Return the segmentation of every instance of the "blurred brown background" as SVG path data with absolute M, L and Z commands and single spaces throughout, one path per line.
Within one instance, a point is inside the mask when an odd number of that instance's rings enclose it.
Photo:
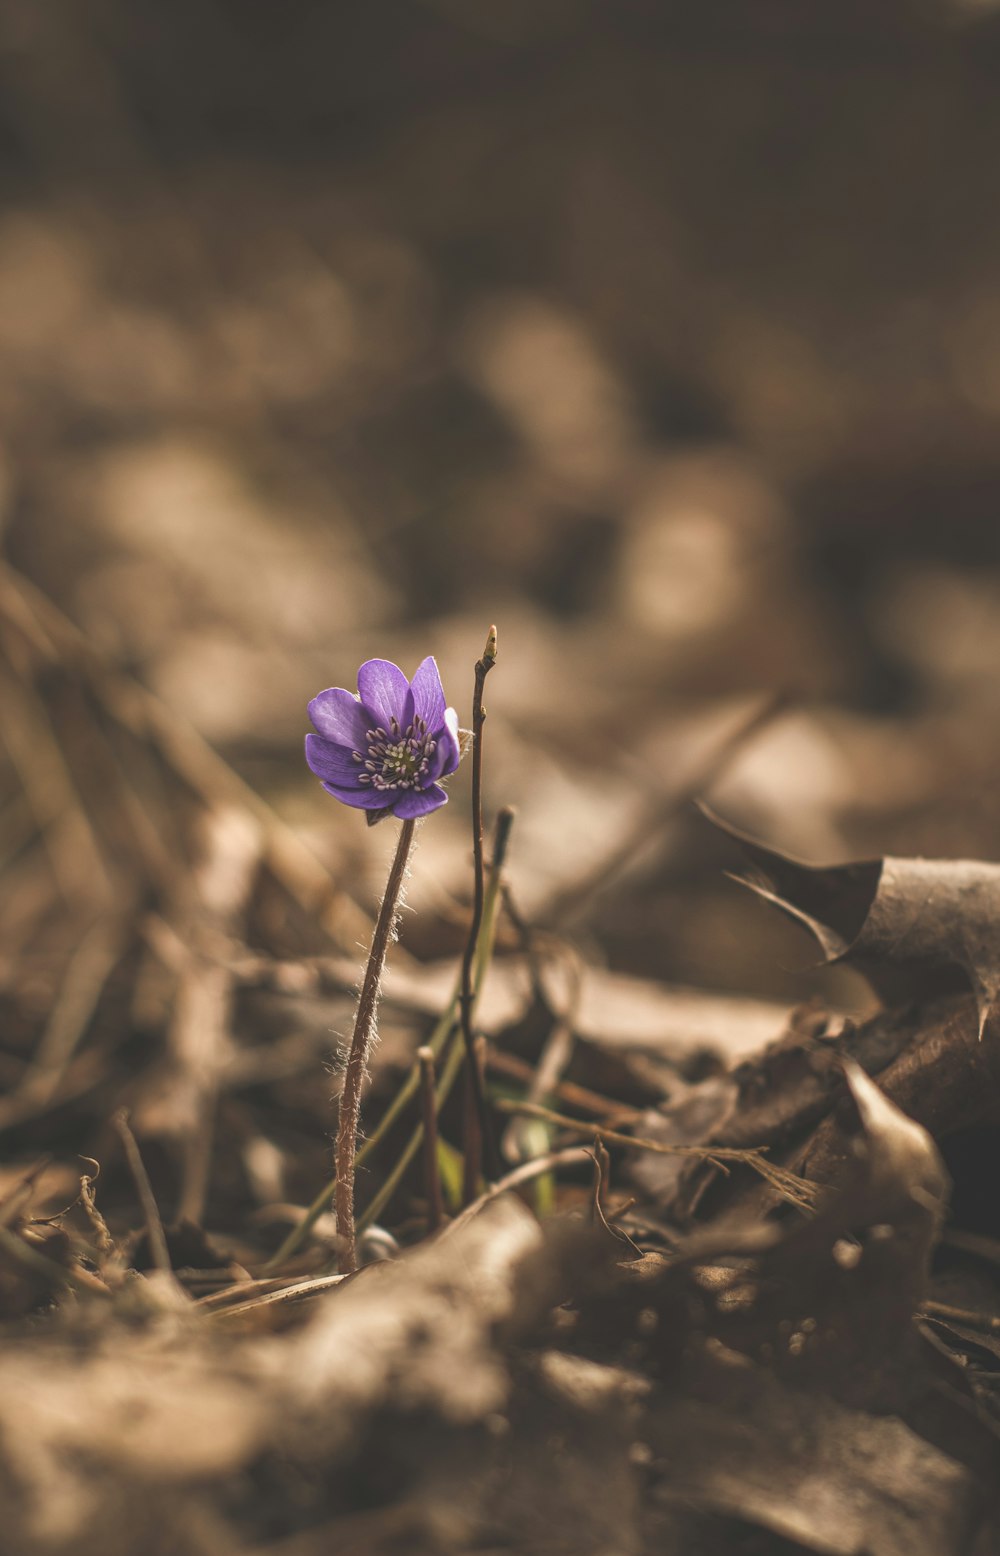
M 620 0 L 413 0 L 365 5 L 131 0 L 7 0 L 0 12 L 0 384 L 4 552 L 105 651 L 195 724 L 370 904 L 390 840 L 325 798 L 300 759 L 306 700 L 323 685 L 350 684 L 362 658 L 438 656 L 449 695 L 467 721 L 472 667 L 491 619 L 500 625 L 501 664 L 489 684 L 488 802 L 520 806 L 512 878 L 525 910 L 538 915 L 586 869 L 615 854 L 643 811 L 705 777 L 716 806 L 784 846 L 820 859 L 884 850 L 999 854 L 1000 490 L 1000 12 L 986 0 L 894 4 Z M 590 952 L 623 971 L 794 998 L 814 989 L 799 941 L 721 878 L 731 854 L 687 811 L 651 830 L 649 856 L 583 914 Z M 411 899 L 419 909 L 469 895 L 465 806 L 455 802 L 425 835 Z M 711 753 L 776 690 L 788 703 L 718 772 Z M 435 949 L 419 916 L 405 927 L 411 949 Z

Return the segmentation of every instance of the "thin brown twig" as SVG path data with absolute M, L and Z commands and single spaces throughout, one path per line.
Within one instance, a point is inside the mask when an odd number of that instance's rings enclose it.
M 8 1227 L 18 1219 L 31 1201 L 39 1177 L 52 1161 L 51 1155 L 46 1154 L 39 1158 L 24 1174 L 18 1182 L 0 1203 L 0 1226 Z
M 266 1285 L 271 1289 L 241 1296 L 238 1291 L 233 1300 L 222 1303 L 211 1303 L 209 1298 L 198 1299 L 196 1305 L 205 1306 L 214 1318 L 227 1320 L 281 1304 L 305 1300 L 332 1290 L 348 1278 L 344 1273 L 309 1278 L 291 1283 L 284 1281 L 279 1282 L 245 1283 L 248 1289 Z
M 286 1289 L 297 1282 L 285 1276 L 233 1280 L 231 1276 L 228 1283 L 202 1295 L 193 1298 L 195 1306 L 208 1309 L 229 1305 L 255 1295 L 266 1294 L 273 1291 Z M 309 1280 L 313 1277 L 302 1277 Z
M 0 1131 L 32 1121 L 56 1105 L 62 1105 L 86 1094 L 106 1073 L 107 1055 L 91 1052 L 79 1054 L 70 1063 L 61 1081 L 51 1094 L 19 1085 L 0 1100 Z
M 561 1167 L 582 1165 L 593 1160 L 593 1153 L 586 1147 L 570 1147 L 551 1152 L 522 1164 L 491 1185 L 459 1214 L 443 1231 L 442 1237 L 447 1236 L 476 1216 L 488 1204 L 505 1193 L 522 1186 Z
M 110 977 L 121 956 L 125 941 L 125 932 L 121 922 L 103 917 L 92 922 L 70 958 L 60 987 L 30 1066 L 15 1087 L 0 1099 L 0 1130 L 15 1125 L 45 1110 L 58 1095 L 77 1047 L 86 1032 Z
M 615 1120 L 623 1125 L 639 1117 L 641 1110 L 600 1094 L 571 1081 L 561 1080 L 551 1087 L 551 1094 L 579 1109 L 593 1114 L 600 1120 Z M 530 1085 L 535 1073 L 534 1067 L 518 1056 L 487 1045 L 486 1066 L 499 1074 Z
M 113 1124 L 122 1142 L 128 1164 L 142 1208 L 151 1258 L 156 1269 L 173 1279 L 174 1275 L 162 1221 L 149 1178 L 136 1140 L 129 1125 L 127 1112 L 123 1109 L 114 1116 Z
M 542 961 L 539 950 L 539 932 L 527 920 L 522 913 L 509 883 L 505 881 L 500 889 L 504 910 L 519 942 L 527 964 L 533 996 L 540 1004 L 545 1002 L 546 994 L 542 974 Z M 561 946 L 568 943 L 564 941 L 558 941 Z
M 966 1309 L 935 1301 L 928 1300 L 922 1304 L 918 1315 L 947 1322 L 956 1323 L 983 1333 L 1000 1334 L 1000 1316 Z
M 473 912 L 462 960 L 461 1022 L 465 1053 L 464 1199 L 468 1204 L 477 1194 L 484 1148 L 491 1178 L 499 1176 L 499 1167 L 475 1047 L 472 1019 L 474 1001 L 473 966 L 484 909 L 485 885 L 482 796 L 483 728 L 486 716 L 483 706 L 483 694 L 486 677 L 497 660 L 497 628 L 491 625 L 482 657 L 476 662 L 472 717 L 472 820 L 474 875 L 474 895 Z
M 18 633 L 31 656 L 43 666 L 71 662 L 110 719 L 155 751 L 171 774 L 211 807 L 228 801 L 254 815 L 263 827 L 265 860 L 297 902 L 337 944 L 348 945 L 370 928 L 370 920 L 347 894 L 336 890 L 329 872 L 289 825 L 222 759 L 196 731 L 141 684 L 116 670 L 82 632 L 35 585 L 5 562 L 0 562 L 0 628 L 9 627 Z
M 996 1265 L 1000 1265 L 1000 1239 L 982 1234 L 971 1233 L 958 1228 L 944 1228 L 940 1241 L 946 1245 L 971 1254 Z
M 65 975 L 45 1027 L 36 1045 L 35 1062 L 41 1083 L 54 1091 L 91 1019 L 109 978 L 121 957 L 128 937 L 128 928 L 121 920 L 103 916 L 90 924 L 70 958 Z
M 401 825 L 396 850 L 376 923 L 358 1006 L 353 1034 L 343 1081 L 335 1153 L 336 1186 L 334 1200 L 338 1236 L 342 1239 L 343 1249 L 340 1260 L 343 1273 L 353 1273 L 357 1267 L 356 1239 L 354 1213 L 354 1178 L 361 1091 L 367 1071 L 374 1035 L 379 989 L 389 944 L 393 936 L 416 824 L 414 820 L 404 820 Z
M 528 1084 L 526 1101 L 546 1105 L 553 1095 L 572 1057 L 582 986 L 582 969 L 579 958 L 574 949 L 566 943 L 561 949 L 568 965 L 569 987 L 565 1002 L 560 1001 L 562 1008 L 555 1011 L 553 1023 Z M 502 1138 L 502 1149 L 507 1160 L 513 1162 L 533 1154 L 530 1145 L 525 1149 L 532 1131 L 537 1135 L 537 1128 L 512 1118 Z M 548 998 L 541 980 L 539 968 L 539 985 L 544 999 Z
M 541 1103 L 555 1090 L 572 1056 L 582 990 L 582 968 L 578 957 L 574 953 L 569 956 L 570 987 L 565 1007 L 556 1012 L 553 1026 L 542 1049 L 536 1068 L 528 1100 Z
M 650 841 L 682 807 L 696 799 L 709 787 L 745 744 L 788 708 L 788 696 L 783 693 L 773 693 L 764 699 L 740 725 L 731 733 L 700 763 L 692 774 L 671 792 L 651 800 L 627 837 L 616 846 L 612 857 L 605 857 L 566 886 L 560 888 L 538 912 L 537 917 L 546 923 L 563 926 L 577 922 L 587 912 L 595 898 L 619 879 L 649 847 Z
M 590 1223 L 595 1229 L 599 1229 L 609 1236 L 631 1247 L 637 1258 L 641 1252 L 623 1229 L 612 1224 L 606 1212 L 606 1200 L 610 1179 L 610 1156 L 600 1135 L 595 1135 L 591 1155 L 594 1171 L 590 1210 Z
M 470 1204 L 479 1193 L 482 1173 L 483 1139 L 480 1110 L 477 1104 L 477 1092 L 481 1090 L 481 1072 L 477 1055 L 474 1050 L 472 1061 L 466 1056 L 462 1071 L 462 1134 L 463 1156 L 462 1205 Z
M 4 719 L 0 734 L 19 777 L 47 855 L 58 890 L 71 908 L 93 906 L 109 908 L 115 896 L 106 867 L 106 862 L 85 805 L 78 792 L 46 707 L 32 685 L 0 667 L 0 682 L 4 695 Z
M 5 801 L 0 812 L 0 872 L 6 869 L 22 850 L 36 835 L 37 830 L 35 818 L 24 790 L 20 789 Z
M 423 1123 L 423 1158 L 428 1231 L 432 1233 L 439 1229 L 444 1219 L 444 1210 L 438 1158 L 438 1121 L 434 1051 L 429 1047 L 423 1046 L 417 1051 Z
M 727 1148 L 712 1146 L 669 1144 L 626 1134 L 586 1121 L 571 1118 L 538 1105 L 501 1099 L 496 1105 L 505 1113 L 536 1117 L 578 1134 L 594 1136 L 599 1133 L 605 1142 L 659 1154 L 705 1160 L 723 1168 L 728 1161 L 750 1167 L 802 1209 L 811 1209 L 820 1190 L 818 1186 L 768 1161 L 761 1148 Z
M 685 1156 L 722 1162 L 727 1160 L 746 1162 L 760 1154 L 759 1150 L 673 1144 L 669 1144 L 622 1133 L 590 1121 L 575 1119 L 537 1104 L 501 1099 L 497 1104 L 501 1111 L 511 1114 L 538 1118 L 572 1132 L 594 1136 L 600 1134 L 603 1139 L 611 1143 L 671 1156 Z
M 605 1204 L 610 1181 L 610 1156 L 605 1146 L 601 1135 L 597 1134 L 594 1139 L 593 1156 L 595 1167 L 595 1179 L 593 1187 L 592 1219 L 605 1221 Z

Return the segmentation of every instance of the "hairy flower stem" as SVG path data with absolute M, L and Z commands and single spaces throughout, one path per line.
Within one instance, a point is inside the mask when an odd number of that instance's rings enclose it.
M 488 1174 L 493 1180 L 499 1175 L 500 1166 L 496 1145 L 486 1104 L 481 1070 L 477 1058 L 472 1021 L 474 1000 L 473 981 L 473 963 L 483 915 L 485 886 L 483 847 L 482 783 L 484 707 L 483 696 L 486 677 L 496 662 L 497 640 L 496 627 L 491 625 L 483 655 L 476 663 L 472 718 L 472 816 L 474 879 L 473 913 L 462 961 L 460 1010 L 465 1056 L 465 1160 L 464 1195 L 466 1204 L 478 1194 L 483 1152 L 486 1156 Z
M 478 997 L 491 959 L 502 880 L 502 874 L 514 813 L 509 806 L 498 813 L 491 866 L 487 883 L 483 921 L 476 952 L 473 975 L 474 996 Z M 282 1268 L 298 1251 L 320 1217 L 327 1212 L 335 1197 L 336 1179 L 331 1179 L 316 1196 L 303 1219 L 293 1227 L 281 1245 L 263 1267 L 266 1273 Z M 415 1063 L 409 1076 L 382 1117 L 357 1151 L 355 1170 L 371 1157 L 419 1089 L 419 1067 Z M 454 1041 L 460 1027 L 458 1008 L 461 992 L 460 976 L 448 1005 L 436 1024 L 428 1043 L 439 1063 L 451 1054 Z M 448 1068 L 438 1086 L 439 1107 L 449 1093 L 456 1074 Z M 370 1207 L 358 1221 L 358 1229 L 362 1230 L 376 1218 L 391 1194 L 373 1212 Z M 394 1174 L 390 1186 L 393 1193 L 413 1155 L 404 1154 L 398 1175 Z M 411 1144 L 414 1155 L 419 1148 L 422 1131 L 421 1123 Z M 463 1051 L 460 1046 L 453 1051 L 459 1063 Z
M 393 936 L 416 825 L 415 820 L 405 820 L 401 826 L 395 854 L 376 923 L 358 1005 L 354 1029 L 343 1080 L 335 1152 L 335 1206 L 336 1228 L 342 1247 L 340 1265 L 342 1273 L 353 1273 L 357 1267 L 354 1203 L 355 1161 L 362 1086 L 367 1072 L 375 1033 L 378 996 L 388 948 Z

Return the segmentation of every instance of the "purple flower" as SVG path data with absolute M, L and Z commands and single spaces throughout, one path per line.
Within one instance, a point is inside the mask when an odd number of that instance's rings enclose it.
M 391 813 L 404 820 L 419 817 L 446 803 L 448 796 L 438 780 L 456 770 L 460 757 L 456 711 L 447 707 L 436 662 L 430 656 L 421 663 L 410 683 L 394 663 L 378 659 L 366 661 L 358 670 L 358 695 L 338 687 L 322 691 L 309 703 L 309 715 L 318 733 L 305 737 L 306 761 L 328 792 L 346 804 L 367 810 L 371 822 Z

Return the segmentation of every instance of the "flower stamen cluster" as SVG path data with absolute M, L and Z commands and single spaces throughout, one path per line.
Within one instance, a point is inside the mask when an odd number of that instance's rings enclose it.
M 402 731 L 396 718 L 391 718 L 391 734 L 381 727 L 367 731 L 367 759 L 359 750 L 351 753 L 356 764 L 363 764 L 365 770 L 358 774 L 359 784 L 372 784 L 380 792 L 422 788 L 430 772 L 431 759 L 437 748 L 437 741 L 430 737 L 424 719 L 416 718 Z

